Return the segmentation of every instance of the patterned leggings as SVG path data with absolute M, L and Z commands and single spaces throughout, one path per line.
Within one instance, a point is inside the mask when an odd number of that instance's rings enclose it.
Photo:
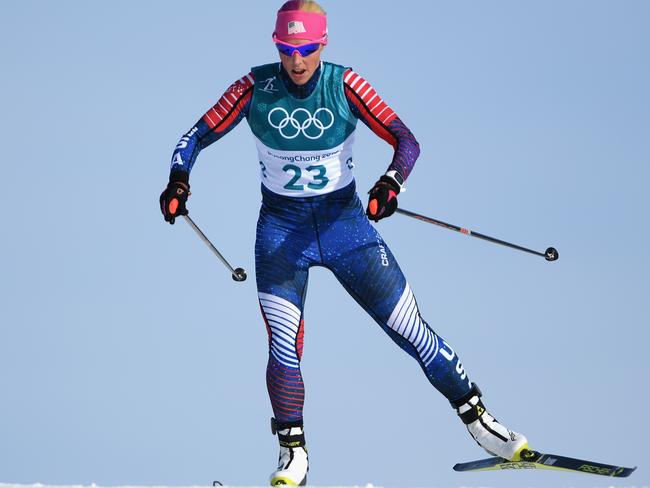
M 267 385 L 275 418 L 282 422 L 302 419 L 305 392 L 300 367 L 303 344 L 303 308 L 310 266 L 322 266 L 328 268 L 351 295 L 399 346 L 417 360 L 431 384 L 450 401 L 460 398 L 470 390 L 471 384 L 454 350 L 428 326 L 421 316 L 415 298 L 390 250 L 368 220 L 352 183 L 344 188 L 322 196 L 299 198 L 284 197 L 271 192 L 262 187 L 263 199 L 258 222 L 255 252 L 257 285 L 260 306 L 269 336 L 269 359 L 267 367 Z

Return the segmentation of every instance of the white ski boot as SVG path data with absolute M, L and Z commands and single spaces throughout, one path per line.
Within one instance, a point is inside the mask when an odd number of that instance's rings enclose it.
M 482 394 L 477 385 L 473 384 L 469 393 L 460 399 L 451 403 L 466 426 L 468 431 L 478 444 L 490 454 L 512 461 L 520 461 L 522 451 L 528 449 L 528 442 L 524 435 L 510 430 L 501 424 L 488 413 L 480 398 Z
M 272 432 L 275 436 L 277 432 L 280 446 L 280 452 L 277 470 L 270 475 L 270 486 L 276 486 L 286 485 L 291 486 L 305 486 L 308 469 L 308 457 L 305 440 L 302 421 L 281 423 L 272 418 L 271 420 Z

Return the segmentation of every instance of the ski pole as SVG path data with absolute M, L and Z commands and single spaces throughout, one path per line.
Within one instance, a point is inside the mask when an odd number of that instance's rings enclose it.
M 242 268 L 238 268 L 234 269 L 216 248 L 208 238 L 188 215 L 182 215 L 188 223 L 205 243 L 220 260 L 227 268 L 231 271 L 233 280 L 238 282 L 242 282 L 246 280 L 247 276 L 245 270 Z
M 395 212 L 417 219 L 451 230 L 467 235 L 475 237 L 494 243 L 543 257 L 548 261 L 556 261 L 559 257 L 559 253 L 554 247 L 548 247 L 544 253 L 533 250 L 514 244 L 492 237 L 464 228 L 435 219 L 413 212 L 399 208 L 398 207 Z

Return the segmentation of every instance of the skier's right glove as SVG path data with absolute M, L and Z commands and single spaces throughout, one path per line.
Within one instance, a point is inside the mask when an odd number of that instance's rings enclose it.
M 160 196 L 160 203 L 161 211 L 165 220 L 173 225 L 177 216 L 187 215 L 188 211 L 186 207 L 187 200 L 190 194 L 190 187 L 186 176 L 181 182 L 181 179 L 176 179 L 172 176 L 166 188 Z

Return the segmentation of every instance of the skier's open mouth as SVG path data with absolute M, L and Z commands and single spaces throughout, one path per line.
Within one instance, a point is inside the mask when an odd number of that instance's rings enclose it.
M 306 69 L 300 70 L 298 70 L 292 69 L 292 72 L 297 75 L 303 75 L 306 71 Z

